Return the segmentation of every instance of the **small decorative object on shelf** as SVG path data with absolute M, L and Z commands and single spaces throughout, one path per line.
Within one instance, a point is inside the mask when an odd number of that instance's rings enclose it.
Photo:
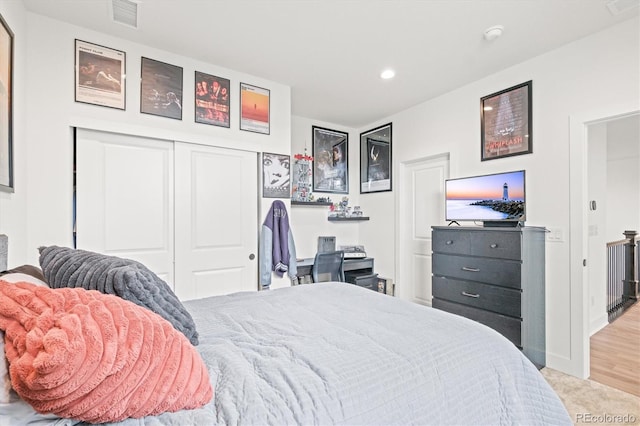
M 344 196 L 340 202 L 335 203 L 330 206 L 329 217 L 338 217 L 342 218 L 346 217 L 349 211 L 348 204 L 348 197 Z
M 348 197 L 344 196 L 340 202 L 336 203 L 330 205 L 330 208 L 328 218 L 329 221 L 365 221 L 370 219 L 364 216 L 360 206 L 354 206 L 353 208 L 348 206 Z
M 364 218 L 363 213 L 360 206 L 356 206 L 352 207 L 348 206 L 348 197 L 344 196 L 341 201 L 330 205 L 330 208 L 328 216 L 329 220 L 368 220 Z
M 311 164 L 313 160 L 313 157 L 306 154 L 306 148 L 304 154 L 295 154 L 294 157 L 295 161 L 293 175 L 292 202 L 313 202 L 314 198 L 311 192 L 311 184 L 310 180 L 312 173 Z

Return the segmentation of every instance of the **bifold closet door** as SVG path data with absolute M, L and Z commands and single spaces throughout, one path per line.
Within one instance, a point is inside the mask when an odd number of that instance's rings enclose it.
M 175 142 L 175 228 L 176 294 L 183 300 L 226 294 L 233 292 L 257 290 L 258 190 L 257 153 Z
M 77 248 L 137 260 L 156 273 L 173 288 L 174 278 L 174 165 L 173 142 L 78 129 L 76 135 L 76 222 Z

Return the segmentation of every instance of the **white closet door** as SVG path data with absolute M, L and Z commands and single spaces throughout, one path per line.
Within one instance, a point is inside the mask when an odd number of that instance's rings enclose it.
M 76 216 L 77 248 L 136 260 L 142 263 L 173 287 L 174 236 L 173 163 L 173 142 L 78 129 L 76 143 Z
M 182 300 L 225 294 L 238 291 L 257 291 L 258 197 L 257 154 L 248 152 L 175 142 L 175 226 L 176 294 Z

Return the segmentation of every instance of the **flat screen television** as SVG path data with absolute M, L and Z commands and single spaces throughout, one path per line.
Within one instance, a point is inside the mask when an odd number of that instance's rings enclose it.
M 460 178 L 449 179 L 445 181 L 445 216 L 447 221 L 455 222 L 462 221 L 482 221 L 485 226 L 516 226 L 525 221 L 526 213 L 525 170 L 515 171 Z

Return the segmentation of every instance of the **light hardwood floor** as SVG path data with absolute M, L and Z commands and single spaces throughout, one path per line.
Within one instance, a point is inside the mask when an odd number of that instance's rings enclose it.
M 592 336 L 590 340 L 591 358 L 591 372 L 590 379 L 640 397 L 640 301 L 629 309 L 620 317 Z

